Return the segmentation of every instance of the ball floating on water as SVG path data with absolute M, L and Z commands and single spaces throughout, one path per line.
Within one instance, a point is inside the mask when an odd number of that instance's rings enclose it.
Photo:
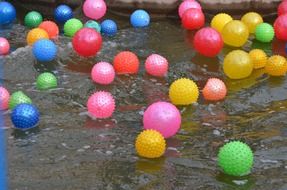
M 71 8 L 69 6 L 65 5 L 60 5 L 55 9 L 54 13 L 54 17 L 55 19 L 58 23 L 62 23 L 62 24 L 69 20 L 69 19 L 73 18 L 73 12 Z
M 140 28 L 148 26 L 150 22 L 150 15 L 144 10 L 140 9 L 135 11 L 131 14 L 130 18 L 130 22 L 132 26 L 136 28 Z
M 27 103 L 32 104 L 32 100 L 26 95 L 21 91 L 17 91 L 13 93 L 12 94 L 10 97 L 8 105 L 9 105 L 9 109 L 12 109 L 19 104 L 23 103 Z
M 8 109 L 8 105 L 10 97 L 10 95 L 7 89 L 1 86 L 0 89 L 0 110 L 4 110 Z
M 277 39 L 287 41 L 287 14 L 285 14 L 280 16 L 275 20 L 274 25 L 275 34 Z
M 0 25 L 3 25 L 12 23 L 16 18 L 16 11 L 15 7 L 11 4 L 5 1 L 1 1 L 0 4 Z
M 41 39 L 37 41 L 33 44 L 33 46 L 32 51 L 34 56 L 38 61 L 45 62 L 51 61 L 56 58 L 57 52 L 57 47 L 54 43 L 53 41 L 46 39 Z
M 239 141 L 234 141 L 226 144 L 222 147 L 220 149 L 218 156 L 218 162 L 219 166 L 223 171 L 226 174 L 234 176 L 243 176 L 249 174 L 252 168 L 253 164 L 253 159 L 254 159 L 252 151 L 248 145 Z
M 278 16 L 279 16 L 283 15 L 287 13 L 287 1 L 283 1 L 279 4 L 278 8 L 278 12 L 277 10 Z
M 37 89 L 41 90 L 45 90 L 49 89 L 56 88 L 58 84 L 56 76 L 54 74 L 47 72 L 45 72 L 41 74 L 37 77 L 36 83 Z
M 43 18 L 41 14 L 39 12 L 35 11 L 30 11 L 32 12 L 27 13 L 24 19 L 24 22 L 25 26 L 29 27 L 30 28 L 34 28 L 38 27 L 43 20 Z
M 166 75 L 168 71 L 168 63 L 167 59 L 160 55 L 156 54 L 152 54 L 146 59 L 145 64 L 145 68 L 148 74 L 158 77 L 162 77 Z
M 40 39 L 49 39 L 49 37 L 48 33 L 44 30 L 40 28 L 35 28 L 31 30 L 30 30 L 28 34 L 26 39 L 28 44 L 29 45 L 31 46 L 32 45 L 37 41 Z
M 88 20 L 84 25 L 85 28 L 91 28 L 95 30 L 100 33 L 101 31 L 101 25 L 97 22 L 93 20 Z
M 205 21 L 205 17 L 201 10 L 200 9 L 196 9 L 192 8 L 194 9 L 189 9 L 185 11 L 182 17 L 182 25 L 185 29 L 189 30 L 193 30 L 198 29 L 204 26 Z
M 258 25 L 262 23 L 263 23 L 263 18 L 258 13 L 254 12 L 248 12 L 250 13 L 246 13 L 241 19 L 241 20 L 248 28 L 250 33 L 255 33 L 255 30 L 257 26 Z
M 265 52 L 263 50 L 259 49 L 254 49 L 249 52 L 249 55 L 253 63 L 253 68 L 255 69 L 264 68 L 267 62 L 268 57 L 267 56 Z
M 110 63 L 104 62 L 100 62 L 96 64 L 95 64 L 92 69 L 91 74 L 92 80 L 97 83 L 105 85 L 109 84 L 113 82 L 115 77 L 115 71 L 113 67 Z
M 216 15 L 212 18 L 211 25 L 211 27 L 215 29 L 216 30 L 221 33 L 225 25 L 229 22 L 233 20 L 233 18 L 228 14 L 224 13 L 220 13 Z
M 183 1 L 179 6 L 178 11 L 178 15 L 179 13 L 180 18 L 182 18 L 185 11 L 192 8 L 202 10 L 201 5 L 196 1 Z
M 4 55 L 8 54 L 10 50 L 10 46 L 9 42 L 6 38 L 0 37 L 0 56 L 3 55 Z
M 83 26 L 82 22 L 79 19 L 73 18 L 71 19 L 69 19 L 64 25 L 64 32 L 65 36 L 72 37 L 74 36 L 76 32 L 80 30 L 80 29 L 84 27 Z
M 85 15 L 86 16 L 92 19 L 93 19 L 97 20 L 101 18 L 105 15 L 107 8 L 106 4 L 104 0 L 86 0 L 84 3 L 83 7 L 83 11 Z
M 52 39 L 56 38 L 59 34 L 59 29 L 56 23 L 52 21 L 46 21 L 42 22 L 39 26 L 39 28 L 40 28 L 44 30 L 48 33 L 50 39 Z
M 208 57 L 213 57 L 217 55 L 222 49 L 224 44 L 222 39 L 221 34 L 214 29 L 210 27 L 206 27 L 197 31 L 194 37 L 193 45 L 196 51 L 197 51 L 201 54 Z
M 227 89 L 226 86 L 223 81 L 217 78 L 209 78 L 207 82 L 202 91 L 203 95 L 206 100 L 214 101 L 218 101 L 224 99 L 227 93 Z
M 107 36 L 114 36 L 117 32 L 117 25 L 113 20 L 107 19 L 108 20 L 104 20 L 101 24 L 102 32 L 101 30 L 102 34 L 103 34 Z
M 272 76 L 285 76 L 287 71 L 287 63 L 285 57 L 277 55 L 273 55 L 275 56 L 272 56 L 268 59 L 266 64 L 265 66 L 265 70 L 267 73 L 268 74 Z
M 138 73 L 140 63 L 138 58 L 137 55 L 132 52 L 128 51 L 124 51 L 119 53 L 114 57 L 113 63 L 115 70 L 117 74 L 134 74 Z
M 255 30 L 255 37 L 258 41 L 263 42 L 271 42 L 273 40 L 274 36 L 274 30 L 272 26 L 270 24 L 266 23 L 262 23 L 258 25 L 257 26 Z
M 156 158 L 160 157 L 164 154 L 166 147 L 166 143 L 164 137 L 158 132 L 154 130 L 145 130 L 139 134 L 136 139 L 135 146 L 137 152 L 139 156 L 145 157 L 148 158 Z
M 233 20 L 229 22 L 228 22 L 224 27 L 221 34 L 222 34 L 223 40 L 225 44 L 236 47 L 240 47 L 244 45 L 247 42 L 249 35 L 248 27 L 242 22 L 238 20 Z

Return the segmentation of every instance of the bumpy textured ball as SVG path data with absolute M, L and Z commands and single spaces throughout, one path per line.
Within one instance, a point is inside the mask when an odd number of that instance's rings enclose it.
M 184 1 L 179 5 L 178 12 L 178 13 L 181 19 L 183 15 L 186 10 L 193 8 L 201 10 L 202 9 L 200 4 L 196 1 Z
M 37 89 L 41 90 L 45 90 L 53 88 L 56 88 L 58 84 L 56 76 L 54 74 L 47 72 L 45 72 L 41 74 L 37 77 L 36 84 Z
M 52 21 L 46 21 L 42 22 L 39 26 L 39 28 L 40 28 L 44 30 L 48 33 L 50 39 L 52 39 L 56 38 L 59 34 L 59 29 L 56 23 Z
M 37 41 L 33 44 L 33 46 L 32 51 L 34 56 L 38 61 L 45 62 L 51 61 L 56 58 L 57 52 L 57 47 L 54 43 L 53 41 L 46 39 L 41 39 Z
M 205 17 L 201 10 L 199 9 L 189 9 L 185 11 L 182 17 L 182 25 L 185 29 L 189 30 L 193 30 L 198 29 L 204 26 L 205 21 Z
M 83 11 L 85 15 L 86 16 L 92 19 L 93 19 L 97 20 L 101 18 L 105 15 L 107 8 L 106 4 L 104 0 L 85 0 L 83 7 Z
M 223 171 L 226 174 L 234 176 L 243 176 L 249 174 L 252 168 L 253 164 L 253 153 L 249 146 L 246 144 L 239 141 L 234 141 L 226 144 L 222 147 L 220 149 L 218 156 L 218 162 L 219 166 Z
M 65 5 L 60 5 L 55 9 L 54 13 L 54 17 L 55 19 L 58 23 L 62 23 L 62 24 L 69 20 L 69 19 L 73 18 L 73 12 L 71 8 L 69 6 Z
M 263 50 L 259 49 L 254 49 L 249 52 L 249 55 L 253 63 L 253 68 L 255 69 L 264 68 L 267 62 L 268 57 L 267 56 L 265 52 Z
M 263 23 L 263 18 L 258 13 L 254 12 L 248 12 L 250 13 L 246 13 L 241 19 L 241 20 L 248 28 L 250 33 L 255 33 L 255 30 L 257 26 L 258 25 L 262 23 Z
M 287 41 L 287 14 L 285 14 L 280 16 L 275 20 L 274 25 L 275 34 L 277 39 Z
M 101 24 L 102 34 L 103 34 L 107 36 L 112 36 L 116 35 L 118 28 L 117 30 L 117 25 L 113 20 L 107 19 L 108 20 L 104 20 Z
M 225 98 L 227 93 L 227 90 L 226 86 L 223 81 L 217 78 L 209 78 L 202 91 L 203 95 L 203 96 L 206 100 L 213 101 L 217 101 L 221 100 Z
M 92 80 L 97 83 L 105 85 L 109 84 L 113 82 L 115 77 L 115 71 L 113 67 L 110 63 L 104 62 L 100 62 L 96 64 L 95 64 L 92 69 L 91 74 Z
M 153 76 L 160 77 L 162 77 L 166 75 L 168 70 L 168 63 L 167 59 L 160 55 L 156 54 L 152 54 L 146 59 L 145 64 L 145 68 L 147 73 Z
M 0 4 L 0 25 L 3 25 L 12 23 L 16 18 L 16 10 L 14 6 L 8 2 L 4 1 L 1 1 Z
M 274 55 L 269 58 L 265 66 L 265 70 L 267 73 L 268 74 L 272 76 L 285 76 L 287 71 L 287 63 L 285 57 L 277 55 Z
M 18 105 L 12 110 L 11 118 L 13 125 L 14 123 L 15 128 L 22 129 L 29 129 L 35 127 L 39 121 L 39 115 L 40 115 L 38 110 L 34 105 L 30 104 L 23 103 Z
M 10 97 L 8 105 L 9 105 L 9 109 L 12 109 L 19 104 L 24 103 L 28 103 L 32 104 L 32 100 L 26 95 L 21 91 L 17 91 L 13 93 L 12 94 Z
M 136 139 L 135 146 L 137 152 L 139 156 L 145 157 L 148 158 L 156 158 L 160 157 L 164 154 L 166 147 L 166 143 L 164 137 L 158 132 L 154 130 L 145 130 L 139 134 Z
M 40 39 L 49 39 L 49 35 L 48 34 L 45 30 L 39 28 L 35 28 L 31 30 L 30 30 L 27 36 L 26 40 L 28 45 L 30 45 L 30 46 L 34 44 L 34 43 Z
M 88 20 L 84 25 L 84 27 L 89 28 L 91 28 L 95 30 L 100 33 L 101 31 L 101 25 L 97 22 L 93 20 Z
M 240 47 L 244 45 L 247 42 L 249 35 L 248 27 L 242 22 L 238 20 L 233 20 L 229 22 L 228 22 L 224 27 L 221 34 L 222 34 L 223 40 L 225 44 L 236 47 Z
M 115 70 L 117 74 L 134 74 L 138 73 L 140 63 L 138 58 L 137 55 L 129 51 L 124 51 L 119 53 L 114 57 L 113 63 Z
M 258 25 L 257 26 L 255 30 L 255 37 L 258 41 L 263 42 L 271 42 L 273 40 L 274 36 L 274 30 L 272 26 L 270 24 L 266 23 L 262 23 Z
M 220 33 L 221 33 L 225 25 L 229 22 L 233 20 L 233 18 L 228 14 L 222 13 L 220 13 L 216 15 L 212 18 L 211 23 L 211 27 L 218 31 Z
M 91 116 L 98 118 L 107 118 L 111 117 L 115 109 L 115 101 L 111 93 L 102 91 L 97 91 L 99 92 L 96 92 L 92 95 L 89 98 L 87 104 L 88 111 Z
M 140 10 L 142 9 L 138 10 L 137 10 L 132 13 L 130 17 L 130 22 L 132 26 L 136 28 L 140 28 L 148 26 L 150 22 L 150 17 L 148 13 L 144 10 Z
M 198 86 L 197 86 L 195 82 L 189 79 L 186 78 L 182 78 L 177 80 L 172 83 L 169 89 L 169 97 L 171 101 L 174 105 L 189 105 L 193 103 L 197 102 L 199 94 Z
M 35 11 L 30 11 L 32 12 L 27 13 L 24 19 L 24 22 L 25 26 L 29 27 L 30 28 L 34 28 L 38 27 L 43 20 L 43 18 L 41 14 L 39 12 Z
M 0 89 L 0 110 L 4 110 L 8 109 L 8 105 L 10 97 L 10 95 L 7 89 L 1 86 Z
M 64 32 L 65 36 L 72 37 L 74 36 L 76 32 L 80 30 L 80 29 L 84 27 L 83 26 L 82 22 L 79 19 L 73 18 L 71 19 L 69 19 L 64 25 Z
M 4 55 L 8 54 L 10 50 L 10 46 L 9 42 L 6 38 L 0 37 L 0 56 L 3 55 Z
M 287 13 L 287 1 L 283 1 L 279 4 L 278 8 L 278 12 L 277 10 L 278 16 L 279 16 L 283 15 Z

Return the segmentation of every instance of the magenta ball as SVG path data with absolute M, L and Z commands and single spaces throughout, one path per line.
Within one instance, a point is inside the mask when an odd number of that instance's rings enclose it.
M 180 17 L 181 19 L 185 11 L 191 8 L 199 9 L 202 10 L 201 6 L 197 1 L 185 0 L 187 1 L 183 1 L 180 5 L 178 9 L 178 13 Z
M 4 87 L 0 87 L 0 110 L 4 110 L 8 109 L 8 103 L 10 98 L 10 94 L 9 93 Z
M 100 62 L 96 64 L 95 64 L 92 69 L 91 76 L 93 81 L 100 84 L 106 85 L 112 83 L 115 77 L 115 71 L 113 67 L 110 63 L 104 62 Z
M 152 103 L 154 104 L 150 105 L 144 113 L 143 120 L 144 129 L 152 129 L 156 130 L 162 134 L 165 138 L 168 138 L 174 136 L 180 128 L 181 124 L 181 115 L 179 111 L 173 104 L 166 102 L 165 102 L 159 101 L 161 102 Z
M 148 74 L 153 75 L 151 76 L 162 77 L 167 74 L 168 68 L 168 63 L 167 59 L 163 57 L 160 55 L 156 54 L 152 54 L 146 59 L 145 64 L 145 68 Z
M 89 97 L 87 104 L 87 108 L 90 115 L 97 118 L 107 118 L 111 117 L 115 109 L 115 101 L 111 93 L 103 91 L 99 91 L 97 92 L 96 92 Z
M 10 49 L 10 45 L 7 39 L 2 37 L 0 37 L 0 55 L 5 55 L 9 53 Z
M 285 14 L 280 16 L 275 20 L 274 24 L 274 28 L 275 34 L 277 39 L 287 41 L 287 14 Z
M 199 52 L 201 54 L 208 57 L 213 57 L 217 55 L 222 49 L 224 44 L 222 39 L 221 34 L 214 29 L 210 27 L 205 27 L 196 32 L 193 43 L 195 50 Z
M 85 15 L 86 16 L 92 19 L 93 19 L 97 20 L 101 18 L 105 15 L 107 8 L 106 4 L 104 0 L 86 0 L 84 3 L 83 7 L 83 11 Z

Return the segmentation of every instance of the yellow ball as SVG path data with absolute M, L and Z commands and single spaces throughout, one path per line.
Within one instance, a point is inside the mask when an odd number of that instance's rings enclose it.
M 245 23 L 248 28 L 250 33 L 255 33 L 256 26 L 261 23 L 263 23 L 263 18 L 258 13 L 254 12 L 248 12 L 250 13 L 246 13 L 241 19 L 242 22 Z
M 33 45 L 33 43 L 40 39 L 49 39 L 49 35 L 48 34 L 45 30 L 39 28 L 35 28 L 31 30 L 30 30 L 28 34 L 26 39 L 28 44 L 29 45 Z
M 136 145 L 135 143 L 136 150 L 139 155 L 143 157 L 150 158 L 157 158 L 163 155 L 165 151 L 166 147 L 166 143 L 164 137 L 158 132 L 154 130 L 145 130 L 139 134 L 136 140 Z
M 254 49 L 249 52 L 249 55 L 253 63 L 253 68 L 256 69 L 262 68 L 265 67 L 266 63 L 267 63 L 267 59 L 268 59 L 266 54 L 263 50 L 259 49 Z
M 249 36 L 249 31 L 247 26 L 242 22 L 238 20 L 233 20 L 229 22 L 224 26 L 224 27 L 221 34 L 222 34 L 223 40 L 225 44 L 236 47 L 240 47 L 244 45 L 247 41 Z
M 193 103 L 198 101 L 197 100 L 199 95 L 199 92 L 198 87 L 195 82 L 189 79 L 185 78 L 181 78 L 173 82 L 170 87 L 169 91 L 169 95 L 171 102 L 175 105 L 188 105 Z
M 265 67 L 265 70 L 269 75 L 274 76 L 284 76 L 286 74 L 287 70 L 287 64 L 286 60 L 283 56 L 275 55 L 269 58 Z
M 233 20 L 231 16 L 227 14 L 223 13 L 218 13 L 220 14 L 215 15 L 212 20 L 211 23 L 211 27 L 215 29 L 216 30 L 221 33 L 224 26 L 229 22 Z
M 234 50 L 227 54 L 224 60 L 223 67 L 224 72 L 229 78 L 234 79 L 242 79 L 247 77 L 251 75 L 253 68 L 253 64 L 249 54 L 244 51 L 240 50 Z

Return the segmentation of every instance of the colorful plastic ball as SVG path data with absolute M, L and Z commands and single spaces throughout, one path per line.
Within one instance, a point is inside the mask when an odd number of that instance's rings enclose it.
M 39 115 L 40 115 L 38 110 L 35 106 L 31 104 L 22 103 L 18 105 L 12 110 L 11 118 L 13 125 L 14 123 L 15 128 L 22 129 L 29 129 L 35 127 L 39 121 Z
M 98 118 L 107 118 L 111 117 L 115 109 L 115 101 L 111 93 L 102 91 L 97 91 L 99 92 L 96 92 L 92 95 L 89 98 L 87 104 L 88 111 L 91 116 Z
M 214 29 L 210 27 L 206 27 L 197 31 L 194 37 L 193 45 L 196 51 L 197 51 L 201 54 L 208 57 L 213 57 L 217 55 L 222 49 L 224 44 L 222 39 L 221 34 Z
M 193 30 L 198 29 L 204 26 L 205 22 L 205 17 L 201 10 L 199 9 L 192 8 L 185 11 L 182 17 L 182 25 L 185 29 L 189 30 Z
M 3 25 L 12 23 L 16 18 L 16 10 L 14 6 L 8 2 L 4 1 L 1 1 L 0 4 L 0 25 Z
M 35 28 L 29 31 L 26 39 L 28 44 L 29 45 L 31 46 L 32 45 L 37 41 L 40 39 L 49 39 L 49 37 L 48 33 L 44 30 L 40 28 Z
M 179 6 L 178 11 L 178 15 L 179 13 L 180 18 L 182 18 L 185 11 L 192 8 L 202 10 L 201 5 L 196 1 L 183 1 Z
M 58 23 L 62 23 L 62 24 L 69 20 L 69 19 L 73 18 L 73 12 L 71 8 L 69 6 L 65 5 L 60 5 L 55 9 L 54 13 L 54 17 L 55 19 Z
M 101 31 L 101 25 L 97 22 L 93 20 L 88 20 L 84 25 L 85 28 L 91 28 L 95 30 L 100 33 Z
M 84 29 L 80 29 L 74 36 L 72 40 L 72 44 L 74 49 L 80 56 L 87 57 L 96 55 L 99 50 L 101 49 L 102 43 L 102 38 L 100 34 L 93 29 L 89 28 L 82 28 Z
M 164 138 L 168 138 L 173 136 L 177 133 L 180 128 L 181 124 L 181 115 L 179 111 L 175 106 L 170 103 L 166 102 L 157 102 L 152 104 L 148 107 L 144 113 L 143 120 L 144 129 L 152 129 L 157 131 L 161 133 L 164 137 Z
M 252 60 L 249 55 L 249 54 L 244 51 L 240 50 L 234 50 L 229 53 L 228 53 L 224 59 L 223 68 L 224 72 L 229 78 L 234 79 L 242 79 L 247 77 L 250 76 L 253 70 L 253 64 Z
M 71 19 L 69 19 L 64 25 L 64 32 L 65 36 L 72 37 L 74 36 L 76 32 L 80 30 L 80 29 L 84 27 L 83 26 L 82 22 L 79 19 L 73 18 Z
M 258 41 L 267 43 L 272 41 L 274 37 L 274 30 L 272 26 L 273 25 L 271 25 L 267 23 L 262 23 L 258 25 L 257 26 L 255 32 L 255 37 Z
M 37 77 L 36 84 L 37 89 L 41 90 L 45 90 L 49 89 L 56 88 L 58 84 L 56 76 L 54 74 L 47 72 L 43 72 L 45 73 L 42 73 Z
M 8 91 L 8 90 L 1 86 L 0 89 L 0 110 L 4 110 L 8 109 L 8 105 L 10 97 L 10 95 Z
M 41 62 L 46 62 L 51 61 L 56 58 L 57 52 L 57 47 L 54 43 L 53 41 L 46 39 L 41 39 L 37 41 L 33 44 L 33 46 L 32 51 L 34 56 L 37 60 Z
M 279 16 L 283 15 L 287 13 L 287 1 L 283 1 L 279 4 L 278 9 L 278 13 L 277 11 L 278 15 Z
M 160 55 L 156 54 L 152 54 L 146 59 L 145 64 L 145 68 L 148 74 L 158 77 L 162 77 L 166 75 L 168 71 L 168 63 L 167 59 Z
M 212 18 L 211 23 L 211 27 L 215 29 L 216 30 L 221 33 L 223 29 L 226 24 L 233 20 L 233 18 L 228 14 L 224 13 L 220 13 L 216 15 Z
M 9 105 L 9 109 L 12 109 L 19 104 L 24 103 L 28 103 L 32 104 L 32 100 L 26 95 L 21 91 L 17 91 L 13 93 L 12 94 L 10 97 L 8 105 Z
M 107 8 L 106 4 L 104 0 L 86 0 L 84 3 L 83 7 L 83 11 L 85 15 L 86 16 L 92 19 L 93 19 L 97 20 L 101 18 L 105 15 Z
M 117 32 L 117 25 L 113 20 L 107 19 L 108 20 L 104 20 L 101 24 L 101 28 L 102 30 L 101 29 L 102 34 L 109 36 L 114 36 Z
M 129 51 L 124 51 L 119 53 L 114 57 L 113 63 L 115 70 L 117 74 L 134 74 L 138 73 L 140 63 L 138 58 L 137 55 Z
M 287 63 L 285 57 L 277 55 L 274 55 L 269 58 L 265 66 L 265 70 L 267 73 L 268 74 L 272 76 L 285 76 L 287 71 Z
M 236 47 L 240 47 L 244 45 L 247 42 L 249 35 L 248 27 L 242 22 L 238 20 L 233 20 L 229 22 L 228 22 L 224 27 L 221 34 L 222 34 L 223 40 L 225 44 Z
M 166 143 L 164 137 L 158 132 L 154 130 L 145 130 L 139 134 L 136 139 L 135 146 L 138 155 L 147 158 L 156 158 L 161 157 L 164 153 L 166 149 Z
M 262 23 L 263 23 L 263 18 L 258 13 L 254 12 L 250 12 L 243 15 L 243 17 L 241 19 L 242 22 L 248 27 L 249 31 L 249 33 L 253 34 L 254 32 L 255 34 L 255 30 L 257 26 L 258 25 Z
M 239 141 L 234 141 L 232 142 L 227 143 L 222 147 L 220 148 L 218 156 L 218 162 L 219 166 L 223 171 L 226 174 L 234 176 L 243 176 L 249 174 L 252 168 L 254 159 L 252 151 L 248 145 Z
M 10 46 L 9 42 L 6 38 L 0 37 L 0 56 L 3 55 L 4 55 L 8 54 L 10 50 Z
M 198 87 L 195 82 L 189 79 L 185 78 L 182 78 L 177 80 L 172 83 L 169 89 L 169 97 L 171 101 L 174 105 L 189 105 L 193 103 L 197 102 L 199 96 L 199 92 Z
M 275 34 L 277 39 L 287 41 L 287 14 L 285 14 L 280 16 L 275 20 L 274 25 Z
M 35 11 L 30 11 L 32 12 L 27 13 L 24 19 L 24 22 L 25 26 L 29 27 L 30 28 L 34 28 L 38 27 L 43 20 L 43 18 L 41 14 L 39 12 Z
M 134 11 L 131 15 L 130 18 L 130 22 L 132 26 L 136 28 L 140 28 L 148 26 L 150 22 L 150 17 L 148 13 L 144 10 L 139 9 L 139 10 Z
M 48 33 L 50 39 L 52 39 L 56 38 L 59 34 L 59 29 L 56 23 L 52 21 L 46 21 L 42 22 L 39 26 L 39 28 L 40 28 L 44 30 Z
M 223 100 L 225 97 L 227 93 L 227 90 L 226 86 L 223 81 L 217 78 L 209 78 L 202 91 L 203 95 L 203 97 L 207 100 L 212 101 L 216 101 Z
M 253 68 L 255 69 L 264 68 L 267 62 L 268 57 L 267 56 L 265 52 L 263 50 L 259 49 L 254 49 L 249 52 L 249 55 L 253 63 Z
M 113 67 L 110 63 L 104 62 L 100 62 L 96 64 L 95 64 L 92 69 L 91 74 L 92 80 L 97 83 L 104 85 L 105 85 L 109 84 L 113 82 L 115 77 L 115 71 Z

